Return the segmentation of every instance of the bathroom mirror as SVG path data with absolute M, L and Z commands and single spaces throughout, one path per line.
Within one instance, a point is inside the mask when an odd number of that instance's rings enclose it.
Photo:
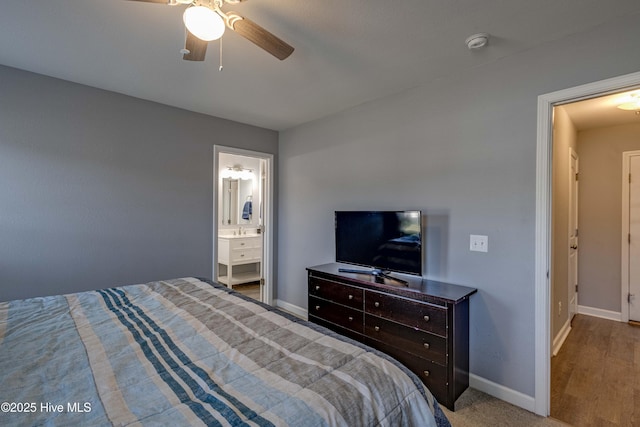
M 222 225 L 241 225 L 254 223 L 253 194 L 253 183 L 251 179 L 242 179 L 224 178 L 222 181 L 221 202 L 222 200 Z

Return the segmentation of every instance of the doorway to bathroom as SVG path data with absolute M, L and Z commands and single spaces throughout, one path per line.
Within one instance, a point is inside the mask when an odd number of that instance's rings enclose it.
M 214 150 L 213 263 L 213 279 L 220 283 L 250 297 L 271 305 L 273 298 L 272 272 L 273 268 L 273 155 L 265 153 L 215 145 Z

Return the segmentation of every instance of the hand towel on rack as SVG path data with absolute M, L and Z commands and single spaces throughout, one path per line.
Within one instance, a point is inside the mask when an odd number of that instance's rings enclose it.
M 250 201 L 246 201 L 244 205 L 242 214 L 242 218 L 246 220 L 249 220 L 252 214 L 252 202 Z

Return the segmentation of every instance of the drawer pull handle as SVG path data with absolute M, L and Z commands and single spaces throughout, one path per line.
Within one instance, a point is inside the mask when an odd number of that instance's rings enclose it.
M 246 255 L 244 254 L 239 255 L 242 257 L 243 257 Z
M 318 305 L 317 306 L 316 304 L 315 309 L 317 312 L 320 308 L 320 306 Z
M 428 322 L 430 321 L 430 317 L 429 315 L 425 315 L 424 318 L 425 321 Z
M 240 245 L 243 246 L 246 244 L 243 242 L 241 242 Z
M 375 326 L 374 329 L 377 333 L 378 332 L 380 331 L 380 327 L 379 326 Z
M 318 285 L 316 285 L 315 288 L 316 291 L 320 290 L 320 286 Z
M 425 342 L 424 344 L 424 348 L 427 349 L 431 348 L 430 347 L 430 344 Z
M 353 295 L 349 294 L 348 297 L 349 300 L 352 300 L 353 299 Z
M 374 306 L 377 307 L 381 306 L 380 305 L 380 303 L 376 301 L 375 303 L 374 301 Z
M 428 370 L 426 370 L 423 372 L 425 377 L 429 377 L 430 373 Z
M 353 321 L 353 317 L 349 316 L 348 319 L 350 322 Z

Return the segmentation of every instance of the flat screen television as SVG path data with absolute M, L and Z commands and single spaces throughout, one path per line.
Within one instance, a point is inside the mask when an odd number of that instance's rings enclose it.
M 384 275 L 390 272 L 397 272 L 421 275 L 423 262 L 422 243 L 421 211 L 415 210 L 404 211 L 335 211 L 335 230 L 336 262 L 351 264 L 371 268 L 369 274 Z M 365 272 L 367 271 L 348 270 L 352 272 Z

